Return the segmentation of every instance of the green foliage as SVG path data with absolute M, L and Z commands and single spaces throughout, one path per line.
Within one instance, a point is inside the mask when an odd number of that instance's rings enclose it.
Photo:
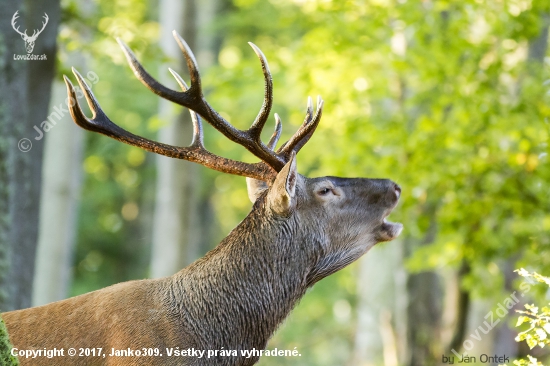
M 550 307 L 546 306 L 540 308 L 532 304 L 524 304 L 526 310 L 517 310 L 515 311 L 523 315 L 519 315 L 516 326 L 528 325 L 528 329 L 521 331 L 516 338 L 517 342 L 525 341 L 531 350 L 537 346 L 543 348 L 550 343 L 550 339 L 548 336 L 550 333 Z M 543 283 L 550 287 L 550 278 L 541 275 L 535 272 L 531 273 L 522 268 L 515 271 L 526 279 L 530 278 L 540 283 Z M 514 361 L 514 364 L 520 366 L 534 366 L 543 365 L 535 358 L 528 354 L 528 360 L 522 359 Z
M 0 315 L 0 364 L 6 366 L 15 366 L 19 365 L 19 361 L 18 361 L 17 357 L 11 355 L 12 346 L 9 340 L 9 336 L 4 322 Z
M 523 359 L 517 360 L 514 361 L 514 365 L 521 366 L 545 366 L 535 358 L 529 355 L 527 355 L 528 360 Z
M 321 94 L 325 102 L 323 119 L 315 135 L 298 156 L 299 171 L 306 176 L 329 175 L 380 177 L 395 179 L 403 188 L 402 201 L 390 220 L 404 222 L 403 240 L 428 244 L 411 251 L 406 267 L 412 272 L 457 266 L 466 261 L 472 270 L 462 285 L 475 296 L 500 298 L 503 280 L 499 264 L 512 257 L 541 271 L 550 270 L 549 204 L 550 70 L 547 60 L 533 59 L 528 49 L 540 32 L 544 14 L 550 12 L 549 1 L 496 1 L 458 0 L 436 1 L 373 0 L 367 1 L 285 0 L 236 0 L 209 29 L 224 36 L 216 67 L 201 71 L 208 101 L 238 128 L 248 128 L 262 104 L 263 82 L 259 62 L 246 42 L 251 40 L 265 52 L 274 78 L 274 108 L 284 122 L 283 141 L 290 136 L 304 119 L 307 95 Z M 142 217 L 152 199 L 153 159 L 136 149 L 98 135 L 86 134 L 88 141 L 85 164 L 86 179 L 81 204 L 74 294 L 128 279 L 145 276 L 150 217 Z M 98 1 L 96 10 L 87 14 L 74 1 L 65 0 L 66 25 L 61 29 L 62 66 L 71 52 L 90 52 L 94 61 L 90 67 L 101 79 L 94 87 L 104 109 L 115 122 L 137 134 L 152 138 L 161 122 L 155 116 L 158 99 L 133 79 L 113 38 L 121 35 L 151 72 L 165 57 L 158 52 L 158 25 L 155 21 L 155 4 L 146 0 Z M 331 315 L 355 303 L 355 265 L 319 283 L 298 306 L 268 347 L 308 349 L 294 364 L 332 365 L 345 363 L 354 342 L 354 312 L 345 320 Z M 224 233 L 229 232 L 250 210 L 244 179 L 206 171 L 206 179 L 214 182 L 211 195 Z M 254 161 L 250 154 L 206 126 L 206 147 L 226 157 Z M 122 209 L 128 204 L 139 207 L 138 220 L 125 220 Z M 261 360 L 262 365 L 293 360 Z M 264 142 L 272 132 L 265 131 Z

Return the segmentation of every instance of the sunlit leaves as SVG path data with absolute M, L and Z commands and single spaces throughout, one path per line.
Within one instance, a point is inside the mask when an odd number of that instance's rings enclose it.
M 536 306 L 528 304 L 524 304 L 525 310 L 516 310 L 516 312 L 521 314 L 516 323 L 516 327 L 520 327 L 525 324 L 529 328 L 520 332 L 515 339 L 518 342 L 525 341 L 531 350 L 537 346 L 542 348 L 550 344 L 550 340 L 548 336 L 550 333 L 550 307 L 545 306 L 540 309 Z M 550 278 L 541 275 L 535 272 L 531 273 L 523 268 L 515 271 L 521 276 L 529 280 L 535 280 L 536 282 L 543 283 L 550 287 Z M 514 365 L 538 365 L 537 360 L 528 355 L 528 360 L 522 360 L 514 361 Z

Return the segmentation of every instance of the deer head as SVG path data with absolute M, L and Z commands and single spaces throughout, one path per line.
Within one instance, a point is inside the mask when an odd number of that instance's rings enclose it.
M 16 32 L 20 34 L 25 43 L 25 47 L 28 54 L 32 52 L 37 38 L 45 28 L 47 24 L 49 19 L 47 14 L 45 13 L 43 17 L 44 21 L 40 30 L 35 29 L 30 37 L 26 34 L 27 30 L 23 32 L 19 31 L 19 26 L 16 26 L 16 21 L 19 16 L 17 10 L 12 18 L 11 24 L 13 28 Z

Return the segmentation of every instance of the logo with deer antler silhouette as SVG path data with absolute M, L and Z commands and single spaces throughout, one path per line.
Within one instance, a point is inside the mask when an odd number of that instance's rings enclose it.
M 16 26 L 16 21 L 19 16 L 17 10 L 12 18 L 12 22 L 11 23 L 13 28 L 16 32 L 20 34 L 25 43 L 25 47 L 28 54 L 32 53 L 37 38 L 45 28 L 47 24 L 49 19 L 47 14 L 45 12 L 43 17 L 44 21 L 40 30 L 35 29 L 30 37 L 27 33 L 27 29 L 23 32 L 19 31 L 19 26 Z

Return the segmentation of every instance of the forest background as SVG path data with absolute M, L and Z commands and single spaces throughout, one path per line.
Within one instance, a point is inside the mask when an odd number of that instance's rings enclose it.
M 0 309 L 4 311 L 48 303 L 127 280 L 171 275 L 215 246 L 250 210 L 244 178 L 220 174 L 190 163 L 156 156 L 99 135 L 80 130 L 63 111 L 66 95 L 62 74 L 74 79 L 69 67 L 74 66 L 86 77 L 105 111 L 116 123 L 135 134 L 176 145 L 188 145 L 191 136 L 188 112 L 153 95 L 134 78 L 114 37 L 122 38 L 154 76 L 175 89 L 168 66 L 186 76 L 186 68 L 170 32 L 175 28 L 186 39 L 197 56 L 208 101 L 235 126 L 246 129 L 259 110 L 264 92 L 260 65 L 248 42 L 256 43 L 266 55 L 274 78 L 274 111 L 282 117 L 284 128 L 282 140 L 292 134 L 304 118 L 307 96 L 321 95 L 325 101 L 323 119 L 314 137 L 298 156 L 299 171 L 306 176 L 380 177 L 394 179 L 403 189 L 402 201 L 390 219 L 404 223 L 405 230 L 398 240 L 377 246 L 358 262 L 320 282 L 308 293 L 270 341 L 268 348 L 300 349 L 300 358 L 264 358 L 259 365 L 436 365 L 452 353 L 508 355 L 513 358 L 533 351 L 513 341 L 517 334 L 514 309 L 498 312 L 499 307 L 522 287 L 514 269 L 522 267 L 550 275 L 550 169 L 548 155 L 550 104 L 549 2 L 541 0 L 372 0 L 368 1 L 304 0 L 83 0 L 3 0 L 0 7 Z M 47 56 L 47 61 L 14 60 L 14 54 L 25 54 L 24 43 L 10 24 L 17 10 L 22 29 L 39 29 L 45 12 L 50 18 L 32 53 Z M 255 158 L 210 128 L 206 129 L 206 147 L 224 156 L 252 162 Z M 514 308 L 528 302 L 546 303 L 544 290 L 533 287 Z M 498 322 L 494 328 L 485 324 L 490 313 Z

